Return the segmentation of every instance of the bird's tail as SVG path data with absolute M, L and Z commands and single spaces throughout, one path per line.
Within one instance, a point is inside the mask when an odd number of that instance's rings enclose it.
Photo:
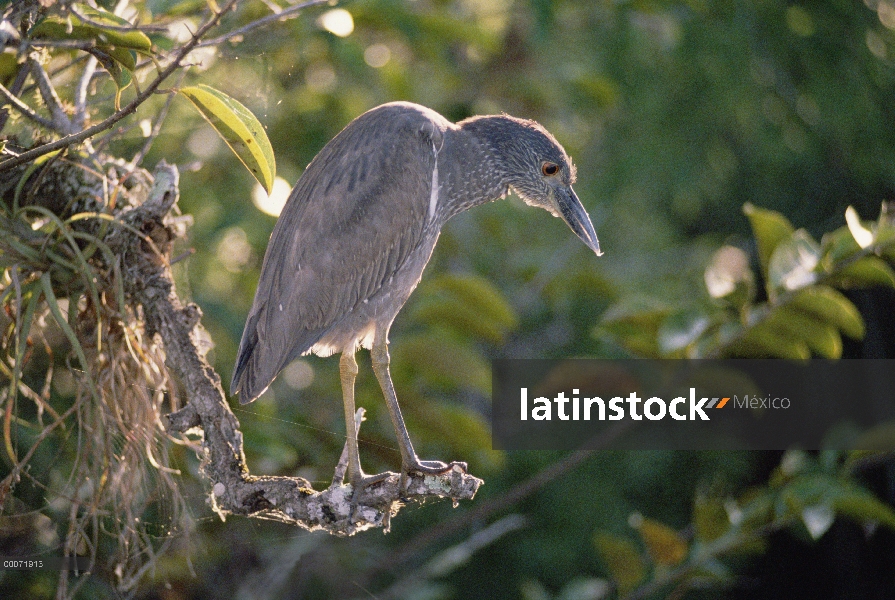
M 231 394 L 238 394 L 241 405 L 252 402 L 264 392 L 273 380 L 273 376 L 267 377 L 258 377 L 259 373 L 257 366 L 258 358 L 256 348 L 258 341 L 258 335 L 256 326 L 258 314 L 249 316 L 240 345 L 235 367 L 232 378 L 230 388 Z

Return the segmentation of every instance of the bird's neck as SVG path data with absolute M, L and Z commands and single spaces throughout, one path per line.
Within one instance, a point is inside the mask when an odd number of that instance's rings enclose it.
M 446 141 L 437 158 L 440 165 L 464 165 L 464 168 L 439 168 L 439 202 L 446 203 L 442 212 L 445 220 L 470 208 L 505 197 L 509 190 L 511 183 L 501 167 L 501 162 L 495 154 L 494 149 L 482 141 L 474 132 L 457 129 L 446 137 Z

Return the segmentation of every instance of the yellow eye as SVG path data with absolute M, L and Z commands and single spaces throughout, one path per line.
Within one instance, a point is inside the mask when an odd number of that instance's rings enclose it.
M 552 176 L 556 175 L 559 171 L 559 167 L 556 163 L 545 162 L 542 166 L 542 171 L 543 175 L 548 176 Z

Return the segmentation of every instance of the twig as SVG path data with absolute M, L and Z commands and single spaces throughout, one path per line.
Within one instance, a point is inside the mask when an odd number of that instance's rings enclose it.
M 308 0 L 306 2 L 294 5 L 277 13 L 261 18 L 246 25 L 221 36 L 200 43 L 197 47 L 204 47 L 217 45 L 225 41 L 244 34 L 257 28 L 274 22 L 285 21 L 297 17 L 299 12 L 306 8 L 318 5 L 327 4 L 330 0 Z
M 74 129 L 78 130 L 82 129 L 86 122 L 87 110 L 87 95 L 90 82 L 95 72 L 98 61 L 92 54 L 88 60 L 77 86 L 75 97 Z
M 157 116 L 149 135 L 141 149 L 137 153 L 129 163 L 134 168 L 139 167 L 142 161 L 151 148 L 156 138 L 159 136 L 161 128 L 176 94 L 171 93 L 160 111 Z M 187 71 L 183 71 L 175 87 L 180 87 Z
M 32 40 L 27 40 L 26 42 L 28 46 L 37 47 L 55 47 L 82 50 L 86 51 L 97 47 L 96 40 L 50 40 L 34 39 Z
M 225 13 L 232 9 L 239 0 L 230 0 L 220 12 L 213 14 L 206 23 L 202 25 L 188 42 L 178 50 L 171 63 L 139 94 L 128 104 L 101 122 L 81 131 L 42 145 L 22 153 L 18 156 L 0 162 L 0 171 L 13 168 L 17 166 L 31 161 L 40 156 L 85 140 L 112 127 L 117 122 L 135 112 L 138 107 L 150 97 L 166 78 L 170 76 L 180 65 L 183 60 L 198 44 L 202 36 L 217 24 Z
M 73 131 L 71 122 L 62 107 L 61 101 L 58 96 L 46 72 L 37 60 L 30 58 L 28 62 L 44 103 L 50 111 L 55 130 L 67 134 Z
M 17 99 L 27 79 L 28 69 L 20 67 L 17 72 L 16 77 L 8 91 L 11 95 Z M 9 115 L 9 111 L 5 109 L 0 109 L 0 131 L 4 130 Z
M 4 86 L 0 83 L 0 95 L 4 96 L 9 104 L 10 104 L 19 112 L 24 116 L 39 125 L 50 130 L 56 130 L 55 124 L 39 115 Z M 4 125 L 6 118 L 4 113 L 3 117 Z

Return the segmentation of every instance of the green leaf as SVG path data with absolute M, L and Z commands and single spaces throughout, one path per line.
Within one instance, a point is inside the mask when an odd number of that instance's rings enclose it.
M 219 91 L 204 84 L 198 86 L 183 88 L 179 92 L 187 97 L 218 133 L 269 194 L 272 190 L 276 168 L 273 150 L 262 125 L 252 113 L 242 104 Z
M 895 246 L 891 244 L 895 239 L 895 203 L 891 202 L 884 202 L 881 207 L 880 216 L 877 222 L 875 235 L 877 245 L 886 245 L 890 252 L 895 250 Z
M 657 333 L 657 341 L 660 353 L 666 355 L 682 351 L 695 342 L 710 326 L 709 317 L 701 311 L 695 310 L 682 310 L 671 314 L 663 321 Z
M 763 274 L 768 277 L 769 268 L 771 257 L 774 251 L 781 242 L 791 237 L 794 232 L 792 225 L 783 215 L 777 212 L 756 207 L 750 203 L 746 203 L 743 207 L 744 213 L 748 218 L 757 242 L 760 262 Z
M 779 331 L 787 337 L 802 341 L 815 353 L 821 357 L 835 359 L 841 357 L 842 349 L 842 340 L 837 328 L 832 324 L 817 319 L 814 315 L 784 306 L 773 309 L 763 326 Z
M 856 307 L 841 293 L 828 286 L 818 285 L 801 290 L 795 294 L 789 304 L 794 309 L 807 313 L 822 322 L 826 322 L 834 326 L 853 339 L 862 339 L 865 332 L 865 326 L 862 318 Z
M 598 531 L 595 535 L 595 542 L 597 550 L 621 593 L 626 593 L 634 589 L 646 576 L 646 565 L 635 545 L 630 540 L 606 532 Z
M 723 536 L 730 528 L 730 519 L 721 499 L 700 493 L 695 496 L 693 511 L 693 522 L 696 540 L 703 542 L 713 541 Z
M 723 320 L 716 325 L 710 328 L 688 351 L 688 358 L 698 358 L 715 357 L 719 355 L 727 355 L 722 350 L 728 347 L 741 337 L 745 328 L 739 321 L 728 316 L 727 320 Z
M 739 529 L 745 532 L 750 532 L 765 527 L 774 520 L 774 504 L 773 493 L 765 488 L 757 488 L 749 491 L 740 499 L 741 506 L 736 524 Z
M 824 234 L 821 241 L 821 246 L 823 250 L 823 257 L 822 261 L 826 269 L 830 271 L 836 268 L 837 263 L 850 258 L 861 251 L 853 236 L 847 227 L 842 227 L 834 231 Z
M 843 515 L 862 522 L 872 522 L 879 523 L 891 529 L 895 529 L 895 511 L 867 490 L 849 481 L 828 475 L 816 473 L 798 477 L 788 484 L 783 493 L 783 498 L 787 506 L 796 511 L 801 511 L 809 507 L 827 506 L 838 515 Z
M 132 73 L 133 65 L 129 68 L 117 58 L 132 57 L 132 53 L 125 49 L 102 47 L 96 47 L 88 50 L 111 76 L 119 92 L 129 86 L 132 82 Z M 131 58 L 129 64 L 134 64 L 135 60 Z M 116 98 L 116 108 L 119 106 Z
M 53 291 L 50 273 L 46 271 L 40 279 L 47 305 L 56 322 L 63 331 L 71 344 L 72 349 L 78 358 L 93 399 L 99 401 L 99 395 L 98 390 L 94 382 L 92 372 L 92 364 L 87 361 L 84 349 L 66 317 L 62 315 L 57 299 Z M 69 305 L 70 309 L 75 303 L 70 303 Z
M 886 286 L 895 288 L 895 271 L 883 260 L 876 256 L 865 256 L 836 273 L 830 278 L 830 284 L 840 288 L 853 288 L 878 286 Z
M 814 283 L 817 278 L 816 268 L 820 260 L 821 248 L 813 238 L 803 229 L 800 229 L 787 238 L 779 241 L 771 256 L 768 269 L 768 282 L 769 292 L 775 292 L 783 290 L 791 291 L 805 287 Z
M 783 335 L 765 322 L 747 330 L 743 339 L 731 345 L 730 352 L 735 356 L 749 357 L 753 358 L 772 357 L 794 360 L 808 360 L 811 356 L 811 352 L 808 346 L 804 341 Z
M 680 564 L 686 558 L 688 551 L 687 542 L 672 528 L 660 522 L 646 518 L 637 519 L 637 528 L 650 556 L 655 563 L 660 565 L 673 566 Z
M 4 53 L 0 53 L 0 83 L 4 83 L 11 78 L 18 72 L 19 66 L 15 53 Z
M 28 34 L 33 38 L 52 39 L 95 40 L 98 44 L 134 50 L 148 53 L 151 49 L 151 42 L 145 34 L 137 30 L 125 31 L 104 28 L 103 25 L 115 27 L 132 27 L 131 23 L 107 11 L 81 4 L 77 4 L 72 7 L 89 21 L 82 21 L 78 16 L 71 14 L 66 18 L 56 15 L 49 16 L 34 26 Z

